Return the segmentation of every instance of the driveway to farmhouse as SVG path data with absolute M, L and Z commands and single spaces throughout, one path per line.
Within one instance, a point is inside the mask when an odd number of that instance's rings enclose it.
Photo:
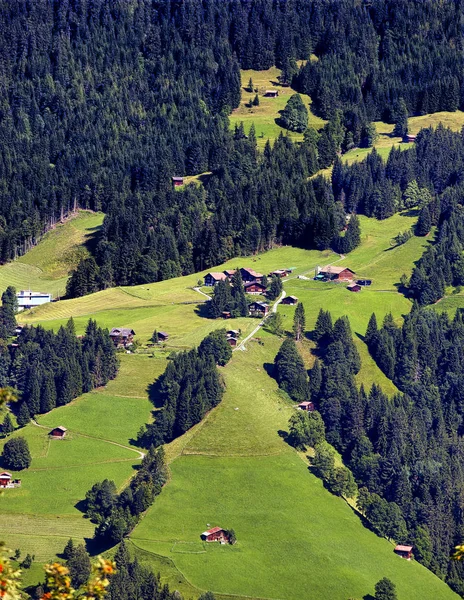
M 277 307 L 282 301 L 286 297 L 286 292 L 283 290 L 280 297 L 278 299 L 274 304 L 269 314 L 262 319 L 258 324 L 256 328 L 244 339 L 243 338 L 242 342 L 232 351 L 239 350 L 246 351 L 245 343 L 248 341 L 258 332 L 270 315 L 276 313 Z

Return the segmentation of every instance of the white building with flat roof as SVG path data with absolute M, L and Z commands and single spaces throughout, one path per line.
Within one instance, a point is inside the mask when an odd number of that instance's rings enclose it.
M 29 290 L 22 290 L 16 294 L 18 303 L 18 309 L 21 310 L 32 308 L 47 303 L 51 302 L 52 298 L 51 294 L 44 293 L 40 292 L 36 292 Z

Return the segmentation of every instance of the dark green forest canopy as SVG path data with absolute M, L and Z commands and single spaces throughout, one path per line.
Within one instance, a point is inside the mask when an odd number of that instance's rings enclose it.
M 332 118 L 339 108 L 353 144 L 369 137 L 367 123 L 374 118 L 393 118 L 404 102 L 409 113 L 455 109 L 462 104 L 462 42 L 459 28 L 463 8 L 458 2 L 372 0 L 368 3 L 345 0 L 322 2 L 315 0 L 204 1 L 95 0 L 91 2 L 49 0 L 0 2 L 0 261 L 13 257 L 63 213 L 77 206 L 107 212 L 95 256 L 96 264 L 82 270 L 93 280 L 69 286 L 73 296 L 106 286 L 156 281 L 208 267 L 234 255 L 260 250 L 275 241 L 320 248 L 337 245 L 344 210 L 325 183 L 306 181 L 319 167 L 314 139 L 297 148 L 285 139 L 259 157 L 253 135 L 246 139 L 242 129 L 229 134 L 227 114 L 240 103 L 240 68 L 266 69 L 276 63 L 296 88 L 312 94 L 316 111 Z M 173 192 L 171 176 L 215 172 L 205 189 L 192 186 Z M 382 218 L 393 211 L 388 190 L 358 209 Z M 335 132 L 327 129 L 320 144 L 326 162 L 336 158 Z M 320 58 L 297 71 L 295 59 L 308 59 L 313 52 Z

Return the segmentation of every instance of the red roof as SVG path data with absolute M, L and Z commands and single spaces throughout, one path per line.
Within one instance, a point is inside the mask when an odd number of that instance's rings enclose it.
M 395 547 L 395 551 L 402 552 L 411 552 L 413 548 L 413 546 L 405 545 L 398 545 Z
M 313 404 L 312 402 L 308 401 L 304 401 L 302 402 L 297 406 L 308 406 Z
M 223 531 L 223 528 L 219 527 L 214 527 L 214 528 L 207 530 L 205 533 L 209 535 L 212 534 L 217 533 Z
M 12 477 L 11 473 L 5 471 L 5 472 L 0 473 L 0 478 L 5 479 L 11 479 Z

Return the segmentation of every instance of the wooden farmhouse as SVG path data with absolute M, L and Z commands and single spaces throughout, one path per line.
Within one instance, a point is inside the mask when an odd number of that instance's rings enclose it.
M 176 176 L 172 177 L 172 182 L 175 188 L 183 185 L 184 183 L 184 178 L 182 177 L 181 177 Z
M 350 269 L 346 267 L 342 267 L 338 266 L 329 265 L 319 269 L 319 275 L 321 276 L 327 281 L 352 281 L 354 277 L 355 272 Z
M 59 426 L 50 431 L 49 436 L 54 438 L 57 439 L 62 439 L 66 436 L 67 430 L 68 429 L 62 426 Z
M 257 281 L 251 281 L 244 284 L 244 289 L 245 293 L 255 295 L 263 294 L 266 290 L 266 287 L 261 283 Z
M 11 473 L 5 471 L 0 473 L 0 488 L 11 488 L 18 487 L 22 484 L 20 479 L 13 479 L 13 477 Z
M 312 412 L 315 410 L 314 403 L 309 401 L 305 401 L 298 404 L 298 409 L 303 410 L 308 412 Z
M 206 531 L 201 534 L 201 540 L 208 542 L 225 542 L 223 543 L 229 542 L 229 538 L 226 530 L 219 527 L 215 527 Z
M 397 545 L 394 550 L 395 553 L 399 556 L 408 560 L 411 560 L 412 556 L 412 554 L 413 546 L 407 545 Z
M 113 328 L 110 332 L 110 337 L 117 348 L 125 348 L 133 344 L 133 338 L 135 334 L 134 330 L 127 328 Z
M 262 317 L 266 316 L 269 312 L 269 306 L 267 303 L 263 302 L 254 302 L 249 305 L 249 312 L 250 316 L 255 316 Z
M 259 273 L 252 269 L 245 268 L 241 268 L 240 271 L 242 278 L 242 279 L 244 283 L 253 282 L 257 282 L 262 283 L 263 275 L 264 274 Z
M 279 95 L 279 91 L 277 90 L 266 90 L 264 93 L 264 97 L 268 97 L 273 98 L 277 97 Z
M 233 337 L 237 338 L 240 337 L 240 331 L 238 330 L 229 330 L 227 331 L 226 332 L 226 336 L 229 337 Z
M 296 305 L 298 302 L 298 298 L 294 296 L 285 296 L 281 303 L 287 305 Z
M 232 347 L 236 347 L 238 342 L 237 338 L 235 337 L 228 337 L 227 339 L 227 343 Z
M 218 272 L 212 272 L 207 274 L 204 278 L 204 285 L 207 286 L 211 287 L 216 285 L 219 281 L 225 281 L 227 278 L 227 274 Z
M 347 290 L 351 292 L 356 292 L 354 293 L 360 292 L 362 288 L 361 287 L 359 284 L 353 282 L 347 286 Z
M 279 270 L 275 270 L 269 273 L 269 277 L 275 276 L 282 277 L 280 278 L 286 277 L 289 275 L 290 271 L 286 269 L 277 269 Z

